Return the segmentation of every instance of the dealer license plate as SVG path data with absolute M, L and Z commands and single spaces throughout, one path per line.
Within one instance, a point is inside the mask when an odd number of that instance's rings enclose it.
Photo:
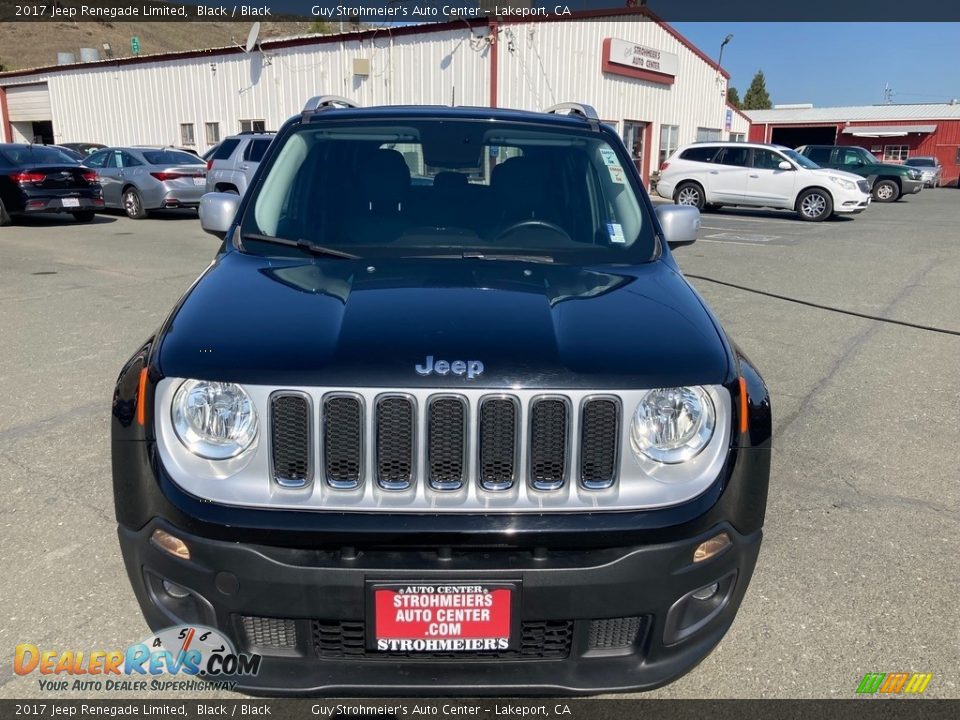
M 80 203 L 78 198 L 62 198 L 61 201 L 62 207 L 79 207 Z
M 439 583 L 435 584 L 407 584 L 373 585 L 372 590 L 373 632 L 369 634 L 368 643 L 372 649 L 382 652 L 491 652 L 510 649 L 514 635 L 515 604 L 518 599 L 516 584 Z
M 194 177 L 193 180 L 195 186 L 200 186 L 205 185 L 205 181 L 206 182 L 204 177 Z

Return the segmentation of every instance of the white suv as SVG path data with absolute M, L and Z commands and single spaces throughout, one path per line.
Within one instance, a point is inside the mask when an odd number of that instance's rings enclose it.
M 710 210 L 726 205 L 780 208 L 795 210 L 804 221 L 824 221 L 835 213 L 859 213 L 867 208 L 871 199 L 869 184 L 860 176 L 843 171 L 823 169 L 804 156 L 787 147 L 754 143 L 715 142 L 695 144 L 681 148 L 663 163 L 656 189 L 658 194 L 677 203 Z

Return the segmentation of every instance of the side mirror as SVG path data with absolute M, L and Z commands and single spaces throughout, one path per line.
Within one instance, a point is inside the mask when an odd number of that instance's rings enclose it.
M 792 170 L 793 168 L 792 164 L 785 160 L 779 161 L 778 168 L 781 170 L 787 171 L 788 170 Z
M 697 237 L 701 223 L 699 210 L 691 206 L 675 205 L 659 205 L 655 211 L 663 232 L 663 236 L 669 246 L 674 248 L 694 243 Z
M 226 233 L 233 222 L 240 204 L 240 196 L 232 193 L 207 193 L 200 198 L 199 214 L 202 230 L 221 239 L 225 238 Z

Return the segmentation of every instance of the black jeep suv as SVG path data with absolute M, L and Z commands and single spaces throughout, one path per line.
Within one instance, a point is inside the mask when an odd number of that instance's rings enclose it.
M 320 97 L 280 129 L 245 196 L 208 194 L 201 203 L 202 226 L 225 241 L 213 262 L 121 372 L 113 401 L 113 474 L 120 543 L 130 580 L 150 627 L 180 626 L 214 628 L 243 652 L 260 654 L 259 672 L 238 677 L 240 690 L 269 694 L 378 693 L 449 694 L 590 693 L 652 688 L 676 679 L 703 659 L 730 628 L 752 575 L 760 545 L 770 467 L 771 409 L 764 381 L 681 274 L 669 247 L 694 241 L 700 218 L 695 208 L 653 207 L 623 143 L 589 106 L 565 103 L 545 113 L 453 107 L 356 107 L 341 98 Z

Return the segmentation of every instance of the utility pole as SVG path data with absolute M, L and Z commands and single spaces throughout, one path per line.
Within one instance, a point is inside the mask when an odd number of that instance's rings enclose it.
M 885 85 L 884 92 L 884 100 L 885 104 L 892 104 L 892 99 L 894 94 L 894 90 L 893 90 L 888 81 Z

